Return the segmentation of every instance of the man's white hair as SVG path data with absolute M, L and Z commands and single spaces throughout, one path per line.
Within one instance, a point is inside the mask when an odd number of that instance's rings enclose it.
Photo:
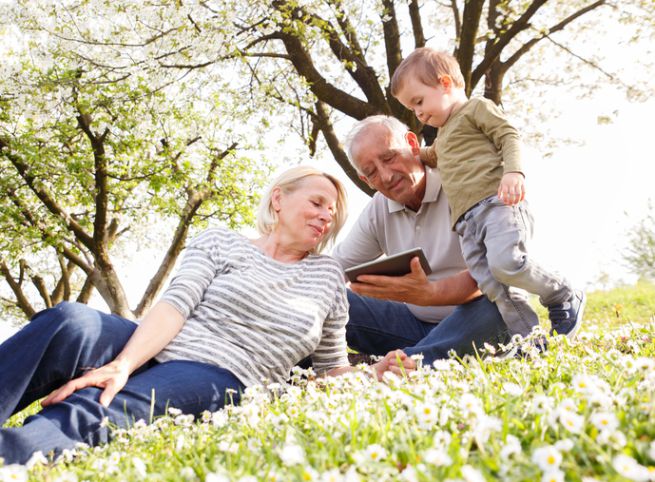
M 374 126 L 382 126 L 390 133 L 397 142 L 402 143 L 409 128 L 402 122 L 394 117 L 383 115 L 374 115 L 366 118 L 358 122 L 352 127 L 345 140 L 345 148 L 350 163 L 359 174 L 360 171 L 353 157 L 353 150 L 360 138 L 360 135 L 365 133 L 368 129 Z

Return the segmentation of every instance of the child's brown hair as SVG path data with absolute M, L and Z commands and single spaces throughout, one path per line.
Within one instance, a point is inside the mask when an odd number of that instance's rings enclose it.
M 413 75 L 417 77 L 419 81 L 428 86 L 434 86 L 438 85 L 442 76 L 447 75 L 452 79 L 452 86 L 462 88 L 466 85 L 459 65 L 456 59 L 451 55 L 445 52 L 423 47 L 415 50 L 405 59 L 401 63 L 397 68 L 392 76 L 390 88 L 392 96 L 396 96 L 401 89 L 408 75 Z

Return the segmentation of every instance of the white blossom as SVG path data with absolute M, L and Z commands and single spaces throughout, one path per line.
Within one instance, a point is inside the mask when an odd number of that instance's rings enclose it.
M 19 482 L 23 482 L 28 480 L 28 471 L 26 466 L 16 464 L 6 465 L 7 466 L 0 467 L 0 480 L 5 481 Z
M 452 459 L 445 450 L 437 448 L 427 449 L 423 454 L 422 459 L 427 463 L 436 466 L 450 466 L 452 463 Z
M 639 482 L 646 482 L 651 480 L 651 475 L 646 467 L 641 465 L 633 458 L 624 454 L 619 454 L 613 458 L 612 463 L 613 467 L 619 475 L 631 480 Z
M 562 461 L 562 456 L 559 450 L 557 450 L 553 445 L 548 445 L 539 448 L 534 451 L 532 455 L 532 461 L 538 465 L 541 470 L 545 472 L 558 469 Z
M 279 452 L 280 458 L 285 466 L 299 465 L 305 463 L 305 454 L 304 450 L 300 445 L 294 444 L 286 444 Z
M 542 482 L 564 482 L 565 478 L 564 474 L 561 470 L 557 469 L 552 469 L 554 470 L 549 470 L 543 473 L 542 478 Z

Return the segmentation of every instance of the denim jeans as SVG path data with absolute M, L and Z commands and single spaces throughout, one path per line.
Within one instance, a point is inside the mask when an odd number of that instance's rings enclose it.
M 27 418 L 22 427 L 0 429 L 0 455 L 7 463 L 25 463 L 34 451 L 52 452 L 56 455 L 80 442 L 95 446 L 110 440 L 110 432 L 103 421 L 106 417 L 112 425 L 125 428 L 140 419 L 150 423 L 153 416 L 163 415 L 170 406 L 197 416 L 206 410 L 216 411 L 231 400 L 236 404 L 245 387 L 231 372 L 213 365 L 189 361 L 173 361 L 161 363 L 151 360 L 132 374 L 127 383 L 106 409 L 99 402 L 101 389 L 92 387 L 77 391 L 62 402 L 50 406 Z M 136 324 L 119 316 L 106 314 L 92 309 L 82 304 L 65 302 L 36 314 L 28 325 L 0 345 L 0 426 L 12 415 L 89 369 L 107 364 L 120 352 L 136 328 Z M 237 393 L 226 395 L 227 389 L 233 389 Z
M 485 199 L 466 212 L 456 225 L 456 230 L 460 237 L 462 252 L 471 276 L 476 280 L 481 291 L 492 301 L 496 303 L 511 333 L 525 336 L 539 323 L 538 316 L 529 304 L 525 291 L 539 295 L 541 303 L 546 307 L 562 303 L 573 295 L 572 287 L 561 277 L 544 269 L 528 255 L 527 244 L 532 235 L 534 222 L 527 203 L 523 201 L 515 205 L 505 205 L 496 195 Z
M 486 343 L 495 345 L 509 341 L 507 328 L 496 306 L 483 296 L 459 306 L 447 317 L 437 324 L 424 322 L 415 317 L 404 303 L 382 300 L 361 296 L 348 289 L 349 311 L 349 320 L 346 326 L 348 346 L 360 352 L 375 355 L 383 355 L 392 350 L 401 349 L 409 355 L 423 354 L 423 364 L 429 364 L 438 359 L 448 358 L 450 350 L 454 350 L 458 355 L 472 354 Z

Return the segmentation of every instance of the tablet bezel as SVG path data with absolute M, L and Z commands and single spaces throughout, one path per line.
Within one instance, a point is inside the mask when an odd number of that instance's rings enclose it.
M 431 274 L 431 269 L 422 248 L 418 247 L 395 254 L 384 258 L 378 259 L 349 268 L 344 271 L 347 277 L 352 282 L 356 282 L 357 276 L 368 274 L 373 275 L 396 276 L 402 276 L 411 272 L 410 263 L 411 259 L 418 256 L 422 267 L 426 274 Z

